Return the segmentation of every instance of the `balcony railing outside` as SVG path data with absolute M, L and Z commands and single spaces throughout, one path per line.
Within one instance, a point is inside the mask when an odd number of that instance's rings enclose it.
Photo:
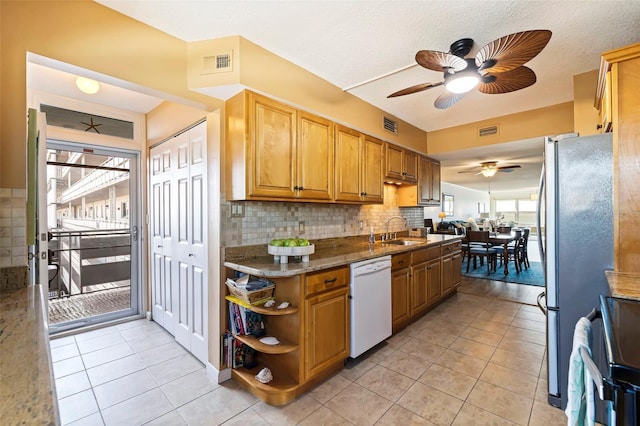
M 51 231 L 50 248 L 50 273 L 49 292 L 50 298 L 72 297 L 91 292 L 105 291 L 116 288 L 130 287 L 130 250 L 131 246 L 129 229 L 115 229 L 111 230 L 67 231 Z

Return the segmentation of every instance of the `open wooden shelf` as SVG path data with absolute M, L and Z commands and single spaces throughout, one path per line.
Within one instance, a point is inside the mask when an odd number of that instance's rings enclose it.
M 267 308 L 262 305 L 250 305 L 232 295 L 227 295 L 225 298 L 230 301 L 251 310 L 252 311 L 260 314 L 273 316 L 280 315 L 287 315 L 294 314 L 298 312 L 298 308 L 296 307 L 290 306 L 284 309 L 277 309 L 276 306 L 280 303 L 276 303 L 273 307 Z
M 266 384 L 260 382 L 254 377 L 265 365 L 259 365 L 251 369 L 240 367 L 232 370 L 232 377 L 257 397 L 269 404 L 274 405 L 283 405 L 294 399 L 297 391 L 300 386 L 296 381 L 287 377 L 280 377 L 276 372 L 272 371 L 274 377 L 272 381 Z
M 250 335 L 234 335 L 237 339 L 259 352 L 267 354 L 283 354 L 295 351 L 300 347 L 278 338 L 280 343 L 276 345 L 270 345 L 262 343 L 259 339 L 254 336 Z

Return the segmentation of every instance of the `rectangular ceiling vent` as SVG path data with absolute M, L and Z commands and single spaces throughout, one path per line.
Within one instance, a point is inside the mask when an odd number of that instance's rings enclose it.
M 498 125 L 482 128 L 479 129 L 479 134 L 478 132 L 479 137 L 482 137 L 494 135 L 498 134 Z
M 202 57 L 202 74 L 208 74 L 232 71 L 232 56 L 231 51 L 225 53 L 214 55 L 206 56 Z
M 394 120 L 388 117 L 384 116 L 383 117 L 383 126 L 384 130 L 385 130 L 392 133 L 396 135 L 398 134 L 398 123 Z

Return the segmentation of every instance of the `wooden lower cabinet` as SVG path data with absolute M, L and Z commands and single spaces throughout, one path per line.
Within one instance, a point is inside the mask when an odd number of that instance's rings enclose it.
M 446 243 L 392 256 L 392 328 L 395 333 L 431 309 L 452 293 L 461 282 L 461 244 L 459 240 L 454 242 Z
M 459 286 L 461 282 L 462 276 L 461 272 L 462 258 L 461 252 L 455 252 L 454 254 L 446 256 L 442 258 L 442 296 L 445 296 L 452 292 L 455 288 Z
M 434 259 L 427 263 L 426 268 L 426 277 L 427 299 L 427 306 L 431 306 L 440 300 L 443 295 L 441 291 L 441 263 L 440 259 Z
M 416 265 L 412 265 L 411 270 L 411 281 L 412 285 L 411 300 L 411 315 L 414 316 L 419 315 L 427 310 L 428 306 L 427 286 L 428 278 L 427 268 L 428 262 L 424 262 Z
M 284 405 L 344 367 L 344 360 L 349 356 L 350 336 L 349 286 L 350 270 L 349 265 L 290 277 L 271 278 L 275 285 L 274 297 L 278 302 L 289 301 L 290 307 L 283 310 L 258 306 L 249 308 L 262 314 L 267 335 L 275 337 L 281 342 L 277 345 L 265 345 L 253 336 L 236 336 L 239 340 L 256 350 L 256 355 L 259 365 L 251 369 L 240 367 L 232 370 L 232 377 L 257 397 L 270 405 Z M 272 371 L 273 380 L 265 385 L 255 380 L 255 375 L 266 366 Z M 233 276 L 233 271 L 228 270 L 228 277 Z
M 392 302 L 392 329 L 394 332 L 405 326 L 409 322 L 411 314 L 411 308 L 410 303 L 411 297 L 411 277 L 410 268 L 408 266 L 396 271 L 392 271 L 391 280 Z
M 349 316 L 348 286 L 337 290 L 311 297 L 305 300 L 305 322 L 304 326 L 305 332 L 305 354 L 304 358 L 305 370 L 305 378 L 311 378 L 325 370 L 329 366 L 341 363 L 349 356 L 349 331 L 350 327 Z

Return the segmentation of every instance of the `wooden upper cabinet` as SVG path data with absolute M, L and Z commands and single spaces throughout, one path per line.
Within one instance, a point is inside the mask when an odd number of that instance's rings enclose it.
M 418 172 L 418 154 L 389 143 L 385 143 L 385 179 L 389 181 L 400 183 L 409 183 L 414 184 L 417 182 Z
M 296 146 L 296 110 L 262 96 L 251 93 L 249 97 L 249 122 L 251 154 L 249 158 L 250 164 L 249 197 L 257 197 L 294 198 L 296 194 L 296 171 L 297 167 Z
M 336 188 L 335 201 L 366 203 L 382 203 L 384 195 L 383 178 L 383 142 L 374 138 L 364 135 L 352 129 L 336 124 L 335 131 L 335 170 Z
M 384 195 L 383 166 L 383 155 L 384 143 L 378 139 L 365 135 L 363 139 L 362 162 L 363 162 L 362 179 L 362 200 L 369 203 L 383 203 Z
M 441 195 L 440 190 L 440 163 L 437 161 L 425 156 L 419 155 L 417 161 L 418 173 L 417 186 L 400 186 L 397 191 L 398 199 L 398 205 L 404 207 L 426 205 L 439 205 Z
M 226 189 L 228 200 L 281 200 L 332 201 L 334 188 L 334 148 L 333 125 L 330 121 L 296 109 L 255 93 L 245 91 L 233 97 L 226 102 Z
M 321 200 L 332 200 L 334 188 L 334 145 L 333 122 L 299 110 L 298 115 L 297 138 L 298 136 L 297 150 L 298 154 L 297 159 L 297 190 L 299 198 Z
M 441 191 L 440 187 L 441 181 L 441 167 L 439 162 L 431 159 L 431 203 L 439 204 L 441 201 Z

